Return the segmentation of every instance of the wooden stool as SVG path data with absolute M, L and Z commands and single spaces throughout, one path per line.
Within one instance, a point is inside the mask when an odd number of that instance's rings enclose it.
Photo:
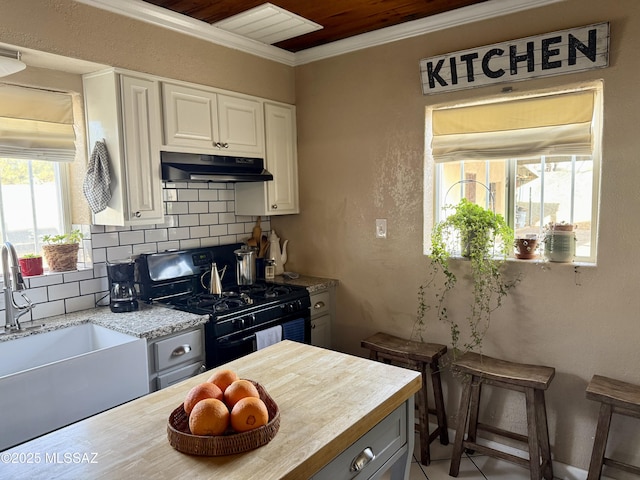
M 613 413 L 640 418 L 640 386 L 597 375 L 594 375 L 586 390 L 586 398 L 596 401 L 601 402 L 600 410 L 587 480 L 596 480 L 600 478 L 603 464 L 621 470 L 640 475 L 640 467 L 628 464 L 605 457 L 605 452 L 611 420 Z
M 529 468 L 531 479 L 536 480 L 543 478 L 551 480 L 553 477 L 544 394 L 555 374 L 555 368 L 543 366 L 527 365 L 500 360 L 468 351 L 453 363 L 454 369 L 470 377 L 464 385 L 459 407 L 457 428 L 449 475 L 454 477 L 458 476 L 462 453 L 465 448 L 500 459 L 510 461 Z M 478 422 L 481 388 L 483 384 L 499 387 L 524 393 L 526 401 L 527 423 L 528 435 L 523 435 Z M 529 459 L 520 457 L 476 443 L 478 429 L 528 444 Z M 467 440 L 463 439 L 467 432 Z
M 361 346 L 370 350 L 370 359 L 396 364 L 422 372 L 422 387 L 417 394 L 416 404 L 418 412 L 421 464 L 430 465 L 430 454 L 429 445 L 439 436 L 441 444 L 445 445 L 449 443 L 447 427 L 447 423 L 440 376 L 439 358 L 446 353 L 447 349 L 446 345 L 419 342 L 407 340 L 379 332 L 362 341 Z M 434 395 L 435 409 L 428 408 L 427 393 L 428 368 L 431 368 L 431 381 Z M 437 418 L 437 428 L 429 435 L 428 414 L 434 414 Z

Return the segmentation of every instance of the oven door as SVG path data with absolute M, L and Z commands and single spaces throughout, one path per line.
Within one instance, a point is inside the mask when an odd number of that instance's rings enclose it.
M 206 367 L 210 369 L 244 356 L 257 350 L 256 332 L 278 325 L 283 325 L 283 338 L 310 344 L 310 311 L 306 310 L 270 321 L 254 327 L 245 329 L 227 335 L 216 337 L 213 320 L 205 324 Z

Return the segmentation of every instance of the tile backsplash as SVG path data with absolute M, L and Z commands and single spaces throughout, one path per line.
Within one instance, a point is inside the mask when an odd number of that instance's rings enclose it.
M 24 278 L 28 289 L 23 293 L 37 306 L 30 313 L 20 318 L 21 323 L 108 304 L 108 285 L 106 262 L 126 259 L 141 253 L 154 253 L 170 249 L 184 249 L 213 246 L 241 242 L 250 236 L 257 217 L 235 216 L 235 190 L 233 183 L 180 183 L 166 182 L 163 188 L 165 216 L 163 224 L 129 227 L 93 226 L 73 226 L 81 229 L 86 235 L 79 254 L 79 270 L 65 273 L 47 273 L 41 276 Z M 270 230 L 270 222 L 268 216 L 260 221 L 263 231 Z M 4 316 L 4 297 L 0 296 L 0 312 Z M 20 295 L 16 294 L 17 303 L 21 303 Z

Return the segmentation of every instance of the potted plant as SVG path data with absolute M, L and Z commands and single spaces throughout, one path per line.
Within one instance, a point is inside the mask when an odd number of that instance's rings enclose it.
M 553 222 L 545 225 L 544 246 L 545 255 L 549 261 L 563 263 L 572 262 L 575 256 L 576 240 L 574 231 L 575 225 L 564 222 Z
M 416 330 L 420 335 L 425 323 L 425 317 L 430 308 L 426 296 L 427 289 L 437 286 L 440 272 L 444 277 L 444 284 L 437 289 L 435 306 L 437 318 L 449 325 L 454 356 L 461 352 L 473 350 L 481 352 L 483 339 L 489 327 L 492 312 L 501 306 L 502 302 L 509 291 L 519 280 L 511 281 L 504 277 L 502 267 L 508 256 L 512 254 L 514 242 L 514 233 L 502 216 L 469 201 L 463 198 L 454 208 L 454 212 L 445 219 L 434 226 L 431 236 L 432 245 L 430 255 L 431 274 L 427 282 L 420 287 L 417 326 Z M 465 323 L 468 328 L 467 336 L 462 336 L 463 325 L 456 319 L 449 317 L 445 304 L 448 292 L 454 288 L 458 280 L 450 266 L 450 259 L 457 254 L 468 259 L 473 283 L 473 301 Z
M 23 276 L 35 276 L 43 274 L 43 263 L 42 256 L 34 253 L 30 253 L 22 256 L 19 259 L 20 270 Z
M 79 243 L 84 237 L 80 230 L 74 230 L 69 233 L 54 235 L 44 235 L 43 240 L 44 244 L 43 249 L 45 259 L 51 272 L 63 272 L 77 269 Z

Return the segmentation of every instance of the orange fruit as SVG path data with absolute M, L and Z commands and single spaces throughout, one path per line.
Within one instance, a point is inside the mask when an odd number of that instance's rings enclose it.
M 192 434 L 197 435 L 220 435 L 224 433 L 229 424 L 229 411 L 225 404 L 220 400 L 212 398 L 207 398 L 197 403 L 191 412 L 189 419 L 189 427 Z
M 202 400 L 209 398 L 213 398 L 223 401 L 223 393 L 218 386 L 212 383 L 206 382 L 195 386 L 188 392 L 183 403 L 184 411 L 189 415 L 196 404 Z
M 213 373 L 207 381 L 215 384 L 224 392 L 229 385 L 240 378 L 237 375 L 234 371 L 227 369 L 221 369 L 213 372 Z
M 267 424 L 269 419 L 267 407 L 260 398 L 250 397 L 246 397 L 239 400 L 232 409 L 230 416 L 230 422 L 233 429 L 238 432 L 242 432 L 254 429 Z
M 228 386 L 224 393 L 224 401 L 231 410 L 238 401 L 246 397 L 252 397 L 259 398 L 259 393 L 255 385 L 248 380 L 242 379 L 235 381 Z

